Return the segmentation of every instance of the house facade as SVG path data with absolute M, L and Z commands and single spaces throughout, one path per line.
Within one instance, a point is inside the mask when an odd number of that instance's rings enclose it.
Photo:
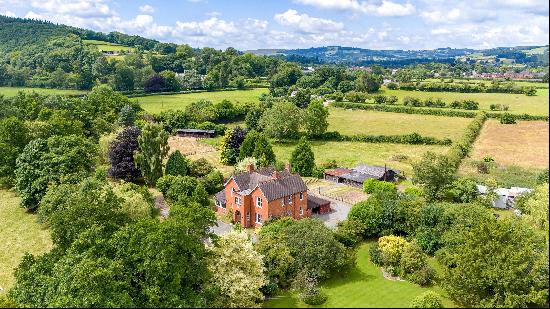
M 255 170 L 249 165 L 246 172 L 234 175 L 227 180 L 223 190 L 215 195 L 216 200 L 217 212 L 224 215 L 231 214 L 234 222 L 240 222 L 241 226 L 246 228 L 261 227 L 265 221 L 274 218 L 287 216 L 296 219 L 311 217 L 312 210 L 308 208 L 308 196 L 307 187 L 299 175 L 291 174 L 288 165 L 282 172 L 271 168 Z

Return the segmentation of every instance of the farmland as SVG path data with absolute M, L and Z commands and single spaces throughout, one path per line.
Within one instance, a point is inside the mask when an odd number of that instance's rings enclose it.
M 387 89 L 381 92 L 386 95 L 394 95 L 398 97 L 402 103 L 403 98 L 409 96 L 423 99 L 432 98 L 436 99 L 440 98 L 448 104 L 455 100 L 473 100 L 479 102 L 481 110 L 490 111 L 490 105 L 494 104 L 509 105 L 509 112 L 515 114 L 521 114 L 525 113 L 533 115 L 549 115 L 549 94 L 548 89 L 537 89 L 537 96 L 527 96 L 523 94 L 491 93 L 469 93 L 447 92 L 434 92 L 418 91 L 396 90 Z
M 461 174 L 472 176 L 481 180 L 491 177 L 504 184 L 513 184 L 533 187 L 536 177 L 541 171 L 541 169 L 548 168 L 549 152 L 549 122 L 532 121 L 519 122 L 514 125 L 504 125 L 495 120 L 488 120 L 485 124 L 480 135 L 475 143 L 469 159 L 463 163 L 460 170 Z M 482 160 L 486 157 L 490 157 L 494 159 L 495 168 L 491 170 L 489 174 L 478 174 L 474 165 L 476 161 Z
M 60 95 L 83 94 L 87 93 L 85 91 L 65 89 L 55 89 L 41 88 L 19 87 L 0 87 L 0 95 L 4 95 L 6 97 L 12 97 L 16 95 L 19 91 L 28 92 L 36 92 L 40 94 L 47 95 L 59 94 Z
M 461 136 L 463 131 L 471 120 L 467 118 L 419 115 L 381 112 L 353 110 L 354 111 L 335 108 L 331 108 L 328 120 L 329 124 L 328 131 L 337 131 L 343 134 L 349 135 L 356 134 L 383 135 L 395 135 L 408 134 L 416 132 L 424 136 L 455 139 Z
M 24 209 L 20 207 L 20 200 L 14 193 L 4 190 L 0 190 L 0 284 L 0 295 L 2 290 L 11 287 L 14 283 L 13 270 L 19 263 L 23 255 L 27 252 L 34 254 L 40 254 L 49 251 L 52 246 L 49 231 L 36 222 L 36 215 L 26 213 Z
M 327 142 L 313 141 L 311 143 L 315 156 L 315 160 L 317 164 L 328 162 L 334 160 L 340 165 L 346 167 L 351 167 L 359 163 L 365 163 L 383 166 L 385 164 L 393 168 L 404 171 L 408 176 L 412 171 L 411 162 L 419 159 L 425 151 L 430 151 L 438 153 L 446 153 L 448 147 L 442 146 L 408 145 L 400 144 L 378 143 L 348 142 Z M 283 144 L 274 144 L 273 148 L 278 160 L 287 162 L 289 160 L 292 152 L 297 145 L 294 143 L 285 143 Z
M 193 102 L 201 100 L 209 100 L 213 102 L 218 102 L 225 99 L 232 101 L 234 103 L 257 103 L 260 95 L 269 91 L 265 88 L 255 88 L 248 90 L 218 91 L 212 92 L 201 92 L 184 94 L 166 95 L 159 95 L 147 96 L 135 98 L 136 101 L 139 102 L 143 109 L 151 113 L 159 113 L 168 110 L 181 110 Z
M 413 298 L 428 290 L 432 290 L 440 294 L 444 295 L 443 291 L 437 286 L 433 286 L 428 288 L 423 288 L 410 282 L 389 280 L 384 278 L 380 269 L 369 260 L 368 242 L 358 247 L 356 267 L 348 274 L 333 278 L 322 285 L 322 289 L 328 296 L 327 302 L 320 307 L 338 307 L 342 308 L 355 307 L 370 307 L 377 308 L 386 307 L 405 308 L 409 307 Z M 267 308 L 278 308 L 309 307 L 300 301 L 293 295 L 287 292 L 268 300 L 263 306 Z M 444 297 L 443 300 L 444 307 L 453 307 L 454 305 L 449 299 Z
M 91 45 L 96 47 L 101 51 L 106 51 L 108 52 L 112 51 L 117 52 L 130 52 L 134 51 L 134 48 L 108 42 L 95 40 L 83 40 L 84 44 Z

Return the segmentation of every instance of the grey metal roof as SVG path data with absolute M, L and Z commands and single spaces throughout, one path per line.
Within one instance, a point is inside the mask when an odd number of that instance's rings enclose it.
M 371 175 L 363 172 L 357 171 L 352 171 L 352 172 L 345 174 L 341 175 L 340 177 L 344 179 L 350 180 L 356 182 L 363 183 L 366 179 L 373 178 L 377 179 L 383 176 L 383 173 L 382 176 Z
M 386 170 L 388 171 L 392 171 L 397 174 L 401 172 L 400 171 L 393 169 L 381 166 L 368 165 L 364 164 L 360 164 L 353 168 L 354 171 L 357 171 L 366 174 L 374 176 L 369 178 L 379 178 L 383 177 Z

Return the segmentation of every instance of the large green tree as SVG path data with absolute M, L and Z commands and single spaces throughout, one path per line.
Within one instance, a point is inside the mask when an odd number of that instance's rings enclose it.
M 443 198 L 445 189 L 454 181 L 455 169 L 449 158 L 444 155 L 439 155 L 432 152 L 426 152 L 420 161 L 413 163 L 413 171 L 414 175 L 412 180 L 414 184 L 418 184 L 422 186 L 426 196 L 431 200 L 437 200 Z
M 322 102 L 318 100 L 315 100 L 308 105 L 307 110 L 305 114 L 304 121 L 306 132 L 311 136 L 319 136 L 326 132 L 329 124 L 328 123 L 329 110 L 324 106 Z
M 0 185 L 12 185 L 15 177 L 14 171 L 16 167 L 16 160 L 18 156 L 27 144 L 29 137 L 28 131 L 23 121 L 20 120 L 15 117 L 11 117 L 0 120 Z
M 291 103 L 286 101 L 282 101 L 273 103 L 273 107 L 265 111 L 261 119 L 260 124 L 264 129 L 264 132 L 270 137 L 276 138 L 280 140 L 288 138 L 295 138 L 298 136 L 302 120 L 302 110 Z
M 163 160 L 167 155 L 169 150 L 168 141 L 168 134 L 163 129 L 161 125 L 147 123 L 138 138 L 139 150 L 135 156 L 137 164 L 138 163 L 147 184 L 151 186 L 155 184 L 157 180 L 163 175 Z
M 311 177 L 313 173 L 315 166 L 315 159 L 313 151 L 310 144 L 305 137 L 301 137 L 300 141 L 294 150 L 291 155 L 290 164 L 291 162 L 292 171 L 297 173 L 304 177 Z

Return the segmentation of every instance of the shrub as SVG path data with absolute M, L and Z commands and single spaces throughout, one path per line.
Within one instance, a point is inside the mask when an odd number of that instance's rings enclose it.
M 441 301 L 440 295 L 432 291 L 428 291 L 414 298 L 410 305 L 411 308 L 443 308 L 443 305 Z
M 179 150 L 177 150 L 170 154 L 167 161 L 165 168 L 165 175 L 182 176 L 186 176 L 189 172 L 189 161 L 183 156 Z
M 382 256 L 383 265 L 392 267 L 397 270 L 399 268 L 402 255 L 408 243 L 404 238 L 397 236 L 389 235 L 391 236 L 384 236 L 379 238 L 378 243 L 379 248 Z
M 364 231 L 364 227 L 362 223 L 356 220 L 350 219 L 339 222 L 337 228 L 335 232 L 335 237 L 338 241 L 344 245 L 349 248 L 354 247 L 361 241 L 362 237 L 362 232 Z
M 363 231 L 362 233 L 364 238 L 368 238 L 377 236 L 381 231 L 383 210 L 381 204 L 371 197 L 366 201 L 364 201 L 354 204 L 348 215 L 348 219 L 357 221 L 362 223 Z
M 200 177 L 208 175 L 214 169 L 211 163 L 209 162 L 204 158 L 200 158 L 200 159 L 191 162 L 190 167 L 190 175 L 196 177 Z
M 500 123 L 503 124 L 515 124 L 516 122 L 516 118 L 514 115 L 507 113 L 503 113 L 500 117 Z
M 436 274 L 434 269 L 428 265 L 425 265 L 424 267 L 419 270 L 405 276 L 405 278 L 409 281 L 422 286 L 427 286 L 431 284 Z
M 405 194 L 415 196 L 420 197 L 424 196 L 424 192 L 421 188 L 413 187 L 409 187 L 404 190 L 404 192 Z
M 457 203 L 469 203 L 474 201 L 479 195 L 477 187 L 477 183 L 474 179 L 466 178 L 461 178 L 454 181 L 451 185 L 448 192 L 453 201 Z
M 372 244 L 369 247 L 369 255 L 371 262 L 377 266 L 383 266 L 383 262 L 382 255 L 377 242 Z
M 389 182 L 377 180 L 378 179 L 369 178 L 364 182 L 363 187 L 364 192 L 368 194 L 371 194 L 378 191 L 385 192 L 396 192 L 397 190 L 395 184 Z
M 427 263 L 426 257 L 419 245 L 414 241 L 407 244 L 404 249 L 401 258 L 400 263 L 400 267 L 401 277 L 405 278 L 410 281 L 419 285 L 424 286 L 430 284 L 435 274 L 433 270 Z
M 389 82 L 391 83 L 388 83 L 386 87 L 391 90 L 394 90 L 399 88 L 399 85 L 398 84 L 394 82 Z

